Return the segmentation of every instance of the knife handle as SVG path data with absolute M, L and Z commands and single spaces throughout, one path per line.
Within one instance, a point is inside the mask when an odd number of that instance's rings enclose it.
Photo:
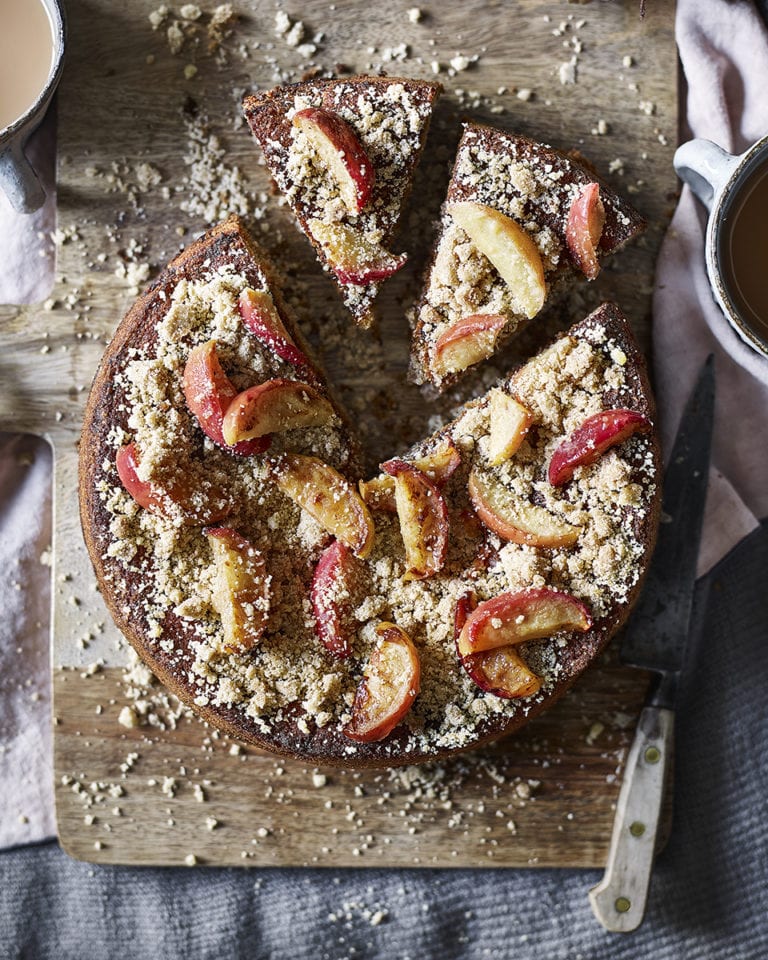
M 664 794 L 664 784 L 673 742 L 674 715 L 671 709 L 649 705 L 642 710 L 628 758 L 618 802 L 605 874 L 601 882 L 590 890 L 589 898 L 594 915 L 607 930 L 614 932 L 629 932 L 638 928 L 644 915 Z

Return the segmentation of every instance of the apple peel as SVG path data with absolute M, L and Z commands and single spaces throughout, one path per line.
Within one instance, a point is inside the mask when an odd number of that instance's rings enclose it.
M 610 448 L 617 445 L 637 433 L 647 433 L 653 427 L 647 418 L 638 412 L 626 409 L 612 409 L 594 415 L 586 419 L 569 437 L 558 446 L 552 456 L 548 469 L 548 480 L 554 486 L 561 486 L 571 480 L 576 468 L 594 463 Z

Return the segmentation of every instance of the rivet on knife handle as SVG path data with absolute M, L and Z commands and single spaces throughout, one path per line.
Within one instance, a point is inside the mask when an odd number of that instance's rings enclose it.
M 642 711 L 628 759 L 618 803 L 604 879 L 590 891 L 589 898 L 594 914 L 604 927 L 613 932 L 629 932 L 639 927 L 644 915 L 664 792 L 664 782 L 673 741 L 674 715 L 671 710 L 647 705 Z

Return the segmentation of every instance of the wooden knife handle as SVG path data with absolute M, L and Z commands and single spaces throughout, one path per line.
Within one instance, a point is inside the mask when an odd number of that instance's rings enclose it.
M 664 794 L 664 784 L 673 742 L 674 714 L 670 709 L 650 705 L 643 708 L 628 759 L 620 792 L 605 874 L 601 882 L 589 891 L 589 899 L 595 916 L 606 929 L 613 932 L 629 932 L 638 928 L 644 915 Z

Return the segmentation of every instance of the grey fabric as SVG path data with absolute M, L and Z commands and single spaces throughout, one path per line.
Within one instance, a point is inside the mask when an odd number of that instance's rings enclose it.
M 0 958 L 122 958 L 290 958 L 296 960 L 467 958 L 509 957 L 542 960 L 639 960 L 764 960 L 768 955 L 768 842 L 766 837 L 768 642 L 768 522 L 700 582 L 697 597 L 698 642 L 692 649 L 679 700 L 675 814 L 671 840 L 658 860 L 645 923 L 635 935 L 608 935 L 593 919 L 585 894 L 600 877 L 597 871 L 559 870 L 460 871 L 155 869 L 99 868 L 70 860 L 55 844 L 0 853 Z

